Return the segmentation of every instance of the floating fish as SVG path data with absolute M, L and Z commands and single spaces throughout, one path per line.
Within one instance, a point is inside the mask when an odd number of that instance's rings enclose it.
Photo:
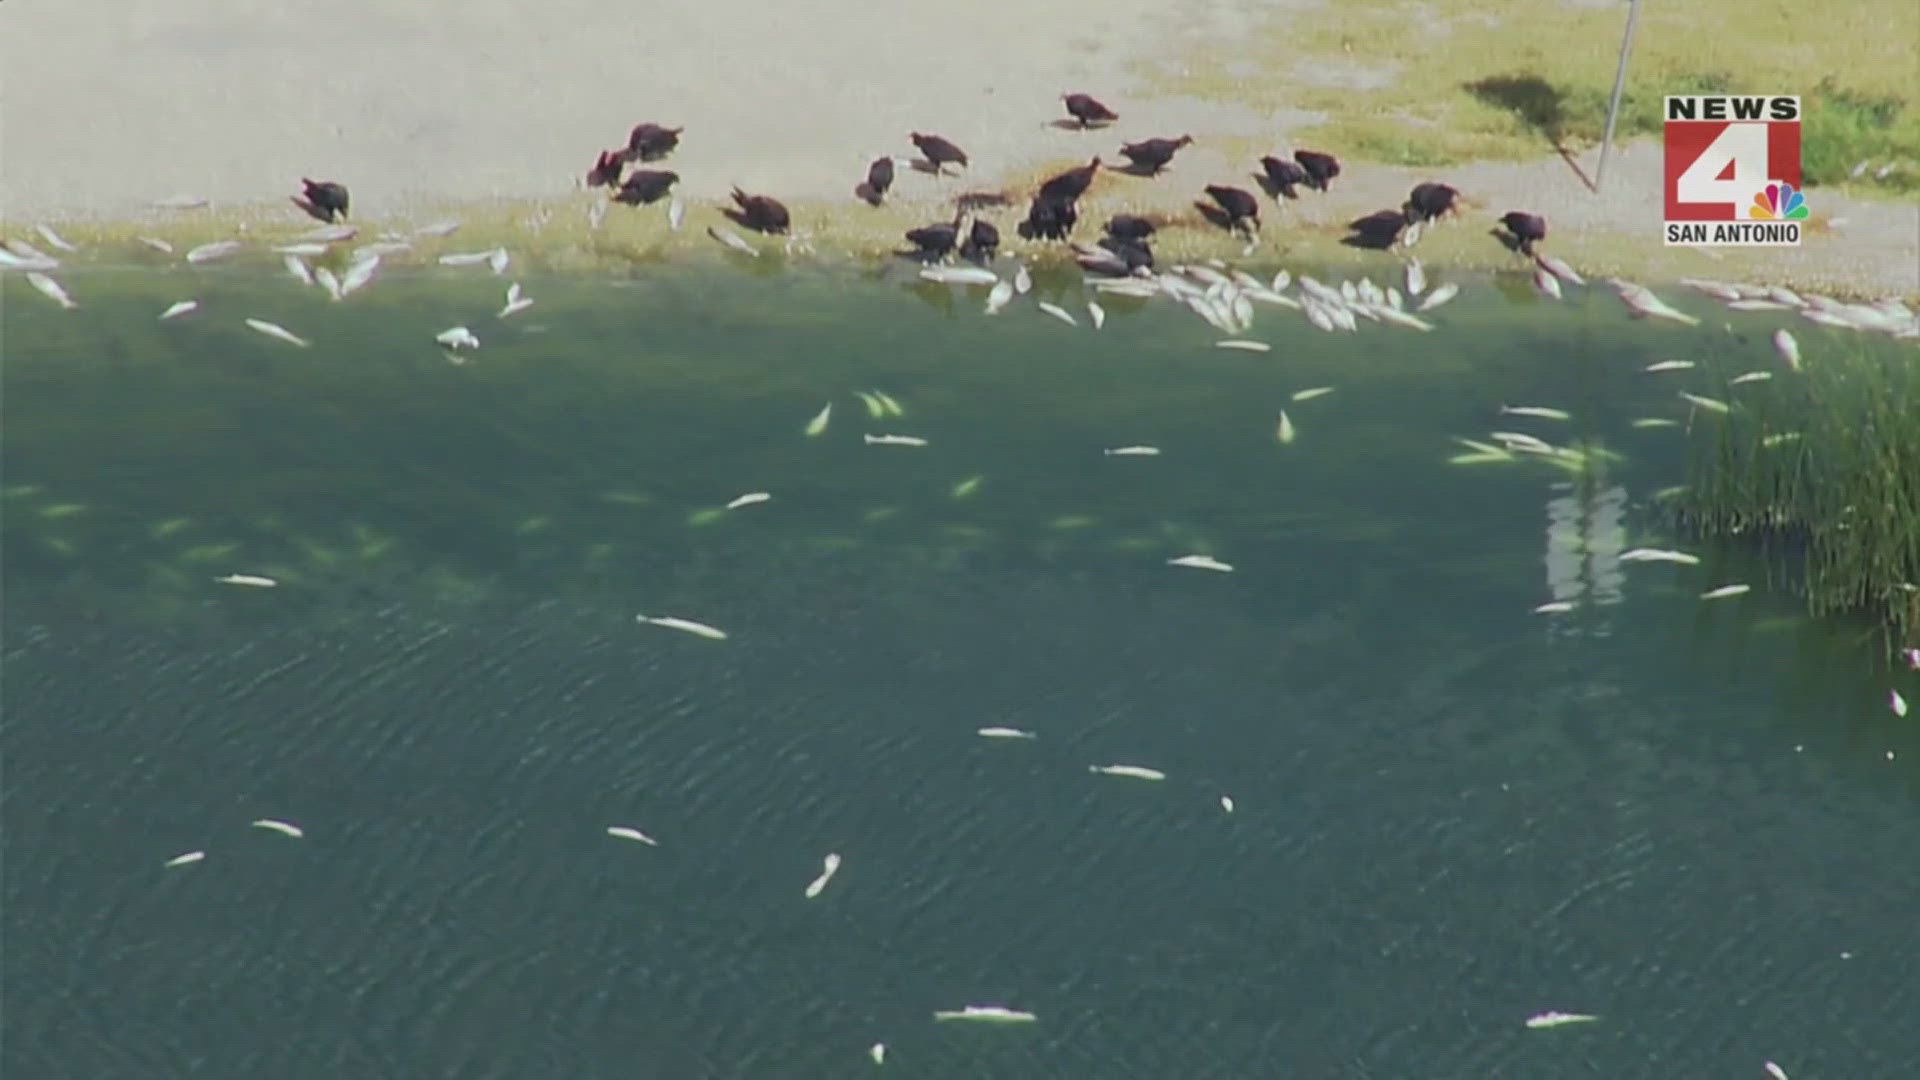
M 1643 370 L 1649 373 L 1657 373 L 1692 369 L 1696 364 L 1692 361 L 1674 359 L 1659 362 L 1646 366 Z
M 671 231 L 678 231 L 684 222 L 685 212 L 685 202 L 678 196 L 671 199 L 667 211 L 667 220 Z
M 1752 382 L 1769 380 L 1773 377 L 1771 372 L 1763 371 L 1753 371 L 1735 377 L 1729 381 L 1729 385 L 1739 385 Z
M 1701 594 L 1701 599 L 1706 600 L 1726 598 L 1742 595 L 1750 591 L 1750 584 L 1730 584 L 1706 591 Z
M 357 290 L 370 282 L 380 264 L 380 257 L 376 255 L 369 258 L 359 260 L 350 265 L 345 275 L 339 280 L 339 295 L 343 297 Z
M 1784 1069 L 1770 1060 L 1763 1063 L 1764 1068 L 1771 1080 L 1789 1080 L 1789 1076 Z
M 1561 282 L 1571 285 L 1584 285 L 1585 281 L 1571 266 L 1554 256 L 1536 253 L 1534 257 L 1538 267 L 1551 274 Z
M 6 241 L 4 247 L 11 255 L 10 263 L 17 266 L 22 266 L 27 263 L 44 264 L 45 269 L 59 266 L 58 260 L 25 241 L 16 239 Z
M 454 349 L 479 347 L 480 343 L 479 339 L 465 326 L 456 326 L 446 330 L 435 336 L 435 341 L 440 344 Z
M 1781 311 L 1790 310 L 1789 306 L 1774 300 L 1762 299 L 1739 299 L 1728 303 L 1728 309 L 1742 311 Z
M 838 853 L 830 853 L 824 857 L 822 873 L 807 886 L 805 892 L 806 898 L 811 899 L 819 896 L 840 868 L 843 859 Z
M 1264 342 L 1242 339 L 1226 339 L 1215 342 L 1216 348 L 1237 350 L 1266 353 L 1270 351 L 1271 346 Z
M 933 266 L 921 269 L 918 274 L 922 279 L 942 283 L 975 284 L 992 285 L 999 281 L 998 275 L 984 268 L 965 266 L 942 267 Z
M 292 838 L 300 838 L 304 837 L 304 831 L 299 827 L 291 823 L 275 819 L 259 819 L 250 823 L 252 827 L 264 829 L 277 832 Z
M 177 867 L 199 862 L 205 858 L 206 852 L 197 850 L 184 853 L 166 861 L 163 867 L 170 868 Z
M 897 417 L 904 416 L 904 410 L 900 404 L 886 392 L 878 390 L 872 390 L 872 395 L 880 404 L 886 415 Z
M 1522 433 L 1496 431 L 1488 434 L 1492 437 L 1503 442 L 1508 450 L 1518 450 L 1529 453 L 1550 454 L 1554 449 L 1551 445 L 1536 437 Z
M 1714 399 L 1685 392 L 1681 392 L 1679 396 L 1696 406 L 1715 412 L 1724 414 L 1730 412 L 1730 407 L 1727 403 Z
M 1700 319 L 1678 311 L 1663 302 L 1644 286 L 1614 278 L 1613 282 L 1617 293 L 1630 310 L 1634 317 L 1654 317 L 1667 319 L 1689 325 L 1697 325 Z
M 451 267 L 475 266 L 487 263 L 492 255 L 492 251 L 480 251 L 482 252 L 452 253 L 441 255 L 437 260 L 439 264 Z
M 1177 567 L 1203 569 L 1221 572 L 1232 572 L 1235 567 L 1207 555 L 1199 554 L 1193 554 L 1167 560 L 1167 565 Z
M 487 264 L 495 275 L 503 275 L 510 263 L 510 255 L 504 247 L 497 247 L 488 255 Z
M 880 435 L 866 434 L 862 437 L 867 445 L 886 445 L 916 447 L 923 447 L 928 445 L 928 441 L 921 437 L 892 434 L 884 434 Z
M 1900 656 L 1906 661 L 1910 670 L 1920 671 L 1920 647 L 1911 647 L 1903 649 Z
M 1547 614 L 1564 613 L 1574 610 L 1576 604 L 1566 601 L 1560 601 L 1541 604 L 1532 610 L 1534 614 Z
M 172 254 L 175 250 L 172 244 L 164 240 L 152 237 L 142 237 L 137 238 L 145 245 L 164 254 Z
M 1370 309 L 1372 315 L 1381 321 L 1425 332 L 1433 330 L 1434 326 L 1429 322 L 1390 306 L 1376 306 Z
M 1795 337 L 1785 328 L 1776 330 L 1772 339 L 1775 351 L 1791 370 L 1796 372 L 1802 370 L 1801 354 Z
M 1022 264 L 1017 267 L 1013 280 L 1016 293 L 1023 295 L 1029 292 L 1033 286 L 1031 276 L 1026 266 Z
M 886 1048 L 884 1043 L 875 1043 L 869 1048 L 868 1055 L 875 1065 L 880 1065 L 884 1064 Z M 1785 1080 L 1784 1077 L 1779 1080 Z
M 1219 803 L 1225 812 L 1230 814 L 1235 811 L 1235 802 L 1230 796 L 1222 795 L 1219 799 Z
M 708 235 L 725 246 L 735 251 L 754 257 L 759 257 L 760 251 L 731 230 L 722 227 L 708 226 L 707 231 Z
M 532 306 L 534 302 L 532 298 L 520 297 L 508 301 L 496 314 L 497 319 L 505 319 Z
M 1148 767 L 1120 764 L 1089 766 L 1090 772 L 1114 776 L 1156 781 L 1165 780 L 1165 773 Z
M 1890 690 L 1889 704 L 1891 710 L 1897 717 L 1904 718 L 1908 715 L 1909 707 L 1904 697 L 1896 690 Z
M 415 236 L 438 238 L 442 238 L 452 234 L 460 228 L 460 222 L 453 220 L 441 220 L 415 230 Z
M 1441 284 L 1425 297 L 1417 307 L 1415 311 L 1427 311 L 1442 305 L 1446 303 L 1458 295 L 1460 287 L 1456 284 L 1451 282 Z
M 35 271 L 27 274 L 27 280 L 38 291 L 58 304 L 61 308 L 70 310 L 78 307 L 77 303 L 73 300 L 59 283 L 45 274 Z
M 358 232 L 357 228 L 350 225 L 335 224 L 319 226 L 302 235 L 299 239 L 329 243 L 340 242 L 352 239 Z
M 60 236 L 49 226 L 43 224 L 36 226 L 36 232 L 55 248 L 69 253 L 78 251 L 79 249 Z
M 1289 399 L 1295 402 L 1305 402 L 1335 392 L 1336 388 L 1329 386 L 1324 386 L 1300 390 L 1293 393 Z
M 987 298 L 985 308 L 985 314 L 990 315 L 998 314 L 1015 295 L 1015 288 L 1012 283 L 1003 280 L 996 283 L 990 291 Z
M 1569 1024 L 1598 1021 L 1599 1017 L 1594 1015 L 1586 1014 L 1565 1013 L 1556 1011 L 1549 1011 L 1526 1018 L 1525 1024 L 1528 1029 L 1541 1029 L 1552 1028 Z
M 636 615 L 636 621 L 682 631 L 712 640 L 726 640 L 728 636 L 725 632 L 709 625 L 677 617 L 651 617 L 643 615 Z
M 297 279 L 304 285 L 310 286 L 314 284 L 314 277 L 308 265 L 301 259 L 292 255 L 285 255 L 283 259 L 283 264 L 289 274 Z
M 1502 415 L 1513 415 L 1566 421 L 1571 419 L 1571 415 L 1567 412 L 1555 408 L 1532 406 L 1508 406 L 1502 405 L 1499 410 Z
M 218 583 L 263 588 L 277 587 L 278 582 L 273 578 L 256 575 L 240 574 L 235 573 L 213 579 Z
M 315 269 L 313 273 L 313 279 L 315 283 L 326 291 L 331 299 L 337 302 L 344 297 L 344 291 L 341 282 L 329 268 L 323 266 Z
M 884 418 L 887 414 L 885 407 L 875 395 L 869 392 L 856 390 L 853 393 L 862 400 L 870 418 L 875 419 Z
M 1106 318 L 1105 310 L 1096 302 L 1090 300 L 1085 304 L 1094 329 L 1102 329 Z
M 941 1010 L 933 1013 L 937 1021 L 962 1020 L 989 1022 L 1034 1022 L 1038 1017 L 1030 1012 L 1015 1010 L 995 1005 L 969 1005 L 960 1010 Z
M 1131 445 L 1106 449 L 1102 452 L 1106 456 L 1157 456 L 1161 454 L 1160 448 L 1146 445 Z
M 294 334 L 277 324 L 263 320 L 248 318 L 243 321 L 247 326 L 265 335 L 299 347 L 306 347 L 310 345 L 309 341 Z
M 994 726 L 977 729 L 977 734 L 982 737 L 993 738 L 1022 739 L 1034 739 L 1038 737 L 1035 733 L 1010 727 Z
M 953 486 L 950 492 L 950 496 L 955 499 L 963 499 L 973 495 L 985 477 L 976 475 L 962 480 Z
M 1689 565 L 1697 565 L 1700 561 L 1698 556 L 1675 550 L 1636 548 L 1620 554 L 1617 559 L 1622 562 L 1649 561 L 1658 561 Z
M 1427 281 L 1423 266 L 1418 258 L 1410 258 L 1405 265 L 1405 274 L 1404 279 L 1407 292 L 1410 296 L 1417 296 L 1426 291 Z
M 1533 282 L 1538 292 L 1554 300 L 1561 300 L 1563 296 L 1559 279 L 1544 268 L 1536 268 L 1533 277 Z
M 189 264 L 198 264 L 218 260 L 229 256 L 239 251 L 243 245 L 239 241 L 227 240 L 200 245 L 188 251 L 185 257 Z
M 1802 437 L 1801 432 L 1780 432 L 1764 436 L 1761 441 L 1761 445 L 1765 448 L 1773 448 L 1786 443 L 1798 440 Z
M 762 503 L 769 501 L 771 497 L 769 493 L 763 492 L 755 492 L 741 495 L 726 504 L 726 509 L 732 510 Z
M 1289 445 L 1294 441 L 1296 434 L 1294 427 L 1286 412 L 1282 410 L 1279 415 L 1279 419 L 1276 434 L 1278 441 L 1283 445 Z
M 833 404 L 829 402 L 809 421 L 804 430 L 804 434 L 809 437 L 817 437 L 826 431 L 829 425 Z
M 189 313 L 198 307 L 198 301 L 192 300 L 174 302 L 163 311 L 158 318 L 163 321 Z
M 1040 301 L 1037 305 L 1038 309 L 1072 326 L 1078 326 L 1078 322 L 1072 314 L 1059 306 L 1046 301 Z
M 609 826 L 605 831 L 611 837 L 634 841 L 651 846 L 659 846 L 658 841 L 636 828 L 625 826 Z
M 322 255 L 328 251 L 327 245 L 309 242 L 278 246 L 271 250 L 284 255 L 301 256 L 305 257 Z

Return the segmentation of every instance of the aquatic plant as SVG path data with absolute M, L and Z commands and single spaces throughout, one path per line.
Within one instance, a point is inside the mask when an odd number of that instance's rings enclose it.
M 1727 386 L 1751 364 L 1749 346 L 1704 357 L 1696 370 L 1726 389 L 1718 392 L 1732 407 L 1724 414 L 1696 409 L 1691 420 L 1689 484 L 1668 506 L 1681 525 L 1706 536 L 1748 538 L 1785 561 L 1798 560 L 1799 585 L 1812 614 L 1862 613 L 1877 619 L 1901 642 L 1920 632 L 1920 359 L 1911 348 L 1834 334 L 1799 346 L 1807 355 L 1800 371 L 1774 371 L 1771 378 Z

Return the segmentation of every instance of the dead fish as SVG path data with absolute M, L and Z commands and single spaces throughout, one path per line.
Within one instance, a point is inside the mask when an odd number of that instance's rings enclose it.
M 1222 795 L 1219 799 L 1219 803 L 1225 812 L 1230 814 L 1235 811 L 1235 802 L 1230 796 Z
M 1787 330 L 1783 328 L 1774 333 L 1772 340 L 1776 352 L 1792 371 L 1800 371 L 1802 367 L 1800 351 L 1795 337 Z
M 1026 266 L 1022 264 L 1017 267 L 1014 276 L 1014 285 L 1017 293 L 1023 295 L 1029 292 L 1033 286 L 1030 274 Z
M 761 252 L 730 229 L 719 227 L 709 226 L 707 230 L 708 235 L 725 246 L 735 251 L 757 258 Z
M 875 1043 L 869 1048 L 868 1055 L 875 1065 L 880 1065 L 884 1064 L 886 1048 L 884 1043 Z M 1785 1080 L 1784 1076 L 1778 1080 Z
M 1167 560 L 1167 565 L 1177 567 L 1202 569 L 1220 572 L 1232 572 L 1235 568 L 1230 564 L 1224 563 L 1210 556 L 1202 554 L 1192 554 Z
M 1015 287 L 1012 283 L 1003 280 L 997 282 L 990 291 L 986 301 L 985 314 L 990 315 L 997 314 L 1015 296 Z
M 352 225 L 334 224 L 316 227 L 301 235 L 298 239 L 330 243 L 341 242 L 354 238 L 358 233 L 358 229 Z
M 534 302 L 531 298 L 521 297 L 511 297 L 496 315 L 497 319 L 505 319 L 532 306 Z
M 1781 311 L 1790 310 L 1789 306 L 1773 300 L 1763 299 L 1744 298 L 1730 302 L 1727 306 L 1730 310 L 1747 311 Z
M 1215 348 L 1257 352 L 1270 352 L 1271 346 L 1264 342 L 1242 339 L 1226 339 L 1215 342 Z
M 304 285 L 310 286 L 315 283 L 314 277 L 307 263 L 294 255 L 288 255 L 283 258 L 283 264 L 289 274 L 298 280 Z
M 299 347 L 306 347 L 310 345 L 309 341 L 294 334 L 277 324 L 263 320 L 248 318 L 244 320 L 246 325 L 260 333 Z
M 1616 291 L 1634 317 L 1653 317 L 1667 319 L 1689 325 L 1697 325 L 1700 320 L 1693 316 L 1677 311 L 1662 301 L 1644 286 L 1618 279 L 1612 279 Z
M 963 480 L 954 485 L 950 492 L 950 496 L 955 499 L 962 499 L 970 497 L 977 489 L 984 479 L 983 475 L 974 475 Z
M 670 202 L 668 207 L 667 218 L 670 230 L 678 231 L 683 223 L 685 214 L 685 203 L 681 198 L 676 196 Z
M 1553 449 L 1550 444 L 1534 436 L 1516 432 L 1490 432 L 1489 436 L 1502 442 L 1510 449 L 1516 449 L 1536 453 L 1551 453 Z
M 1570 285 L 1584 285 L 1586 281 L 1565 262 L 1551 255 L 1536 253 L 1534 259 L 1539 268 L 1549 273 L 1560 281 Z
M 804 434 L 809 437 L 815 437 L 825 432 L 829 425 L 833 404 L 829 402 L 809 421 L 804 430 Z
M 366 285 L 376 273 L 380 263 L 380 257 L 376 255 L 371 257 L 354 262 L 339 281 L 339 295 L 343 297 Z
M 186 261 L 191 264 L 205 263 L 225 258 L 240 250 L 243 246 L 240 241 L 227 240 L 202 244 L 188 251 Z
M 435 222 L 415 230 L 415 236 L 441 238 L 450 235 L 460 227 L 460 222 L 448 219 Z
M 1701 599 L 1708 600 L 1726 598 L 1741 595 L 1750 591 L 1750 584 L 1729 584 L 1701 593 Z
M 642 615 L 636 615 L 636 621 L 682 631 L 712 640 L 726 640 L 728 636 L 725 632 L 709 625 L 676 617 L 653 617 Z
M 297 243 L 295 244 L 276 246 L 271 250 L 285 255 L 314 256 L 325 254 L 329 249 L 326 244 L 312 243 Z
M 816 898 L 821 894 L 840 867 L 842 862 L 842 857 L 836 853 L 830 853 L 824 857 L 822 873 L 808 885 L 805 891 L 806 898 L 811 899 Z
M 1727 403 L 1714 399 L 1685 392 L 1681 392 L 1679 396 L 1696 406 L 1715 412 L 1725 414 L 1730 412 L 1730 407 Z
M 1101 329 L 1104 325 L 1106 315 L 1104 309 L 1096 302 L 1089 300 L 1086 305 L 1090 319 L 1095 329 Z
M 1635 548 L 1621 554 L 1616 558 L 1621 562 L 1652 561 L 1670 562 L 1686 565 L 1696 565 L 1701 561 L 1697 556 L 1676 550 L 1640 548 Z
M 1771 1080 L 1789 1080 L 1789 1077 L 1785 1070 L 1770 1060 L 1763 1063 L 1764 1068 Z
M 1642 370 L 1649 373 L 1657 373 L 1692 369 L 1695 365 L 1694 361 L 1676 360 L 1661 361 L 1647 366 Z
M 1303 402 L 1335 392 L 1336 387 L 1324 386 L 1305 389 L 1294 392 L 1289 399 L 1296 402 Z
M 1450 282 L 1441 284 L 1425 297 L 1417 307 L 1415 311 L 1427 311 L 1446 303 L 1455 297 L 1459 291 L 1459 285 Z
M 1559 279 L 1543 268 L 1536 268 L 1533 277 L 1533 281 L 1536 288 L 1540 293 L 1554 300 L 1561 300 L 1563 296 Z
M 1279 419 L 1276 434 L 1278 441 L 1283 445 L 1289 445 L 1294 441 L 1296 434 L 1294 427 L 1286 412 L 1282 410 L 1279 415 Z
M 1563 410 L 1545 407 L 1527 406 L 1508 406 L 1502 405 L 1499 410 L 1502 415 L 1513 415 L 1567 421 L 1571 419 L 1571 415 Z
M 998 275 L 989 270 L 978 267 L 964 266 L 930 266 L 921 270 L 918 275 L 925 280 L 943 283 L 990 285 L 998 283 Z
M 1594 1015 L 1567 1013 L 1556 1011 L 1549 1011 L 1526 1018 L 1525 1024 L 1528 1029 L 1542 1029 L 1558 1027 L 1562 1025 L 1597 1021 L 1599 1017 Z
M 277 586 L 278 582 L 273 578 L 255 575 L 241 574 L 235 573 L 213 579 L 219 583 L 252 587 L 269 588 Z
M 436 335 L 434 340 L 440 344 L 455 349 L 480 347 L 480 340 L 465 326 L 455 326 Z
M 304 831 L 298 825 L 275 819 L 259 819 L 251 822 L 251 827 L 259 828 L 277 832 L 292 838 L 300 838 L 304 837 Z
M 1059 306 L 1046 301 L 1040 301 L 1037 305 L 1038 309 L 1072 326 L 1078 327 L 1078 323 L 1072 314 Z
M 488 262 L 493 253 L 489 250 L 480 252 L 452 253 L 441 255 L 437 260 L 439 264 L 451 267 L 477 266 Z
M 169 242 L 158 238 L 142 236 L 138 239 L 148 247 L 165 254 L 172 254 L 175 249 Z
M 70 310 L 78 307 L 77 303 L 71 298 L 60 284 L 43 273 L 35 271 L 27 274 L 27 280 L 35 289 L 58 304 L 61 308 Z
M 878 435 L 866 434 L 862 437 L 867 445 L 886 445 L 916 447 L 923 447 L 929 445 L 926 439 L 918 437 L 894 434 L 884 434 Z
M 1533 609 L 1533 613 L 1540 614 L 1562 613 L 1574 610 L 1575 606 L 1572 602 L 1563 601 L 1542 604 Z
M 1114 776 L 1156 781 L 1165 780 L 1165 773 L 1148 767 L 1120 764 L 1089 766 L 1090 772 Z
M 198 302 L 193 300 L 176 302 L 165 309 L 159 316 L 159 320 L 168 320 L 195 310 L 198 306 Z
M 1033 739 L 1037 738 L 1036 734 L 1025 730 L 1008 727 L 984 727 L 977 730 L 979 736 L 990 738 Z
M 60 265 L 59 261 L 39 252 L 30 245 L 19 241 L 7 241 L 5 245 L 0 247 L 0 267 L 21 270 L 46 270 L 57 269 Z
M 503 275 L 510 262 L 510 255 L 504 247 L 496 248 L 488 255 L 487 264 L 495 275 Z
M 1771 372 L 1763 371 L 1753 371 L 1735 377 L 1728 381 L 1730 386 L 1759 381 L 1769 380 L 1773 377 Z
M 1908 715 L 1909 707 L 1903 696 L 1896 690 L 1890 690 L 1889 706 L 1892 711 L 1897 717 L 1904 718 Z
M 332 300 L 337 302 L 343 298 L 344 294 L 341 282 L 329 268 L 323 266 L 315 269 L 313 273 L 313 281 L 327 292 Z
M 1426 290 L 1427 282 L 1423 267 L 1419 259 L 1413 258 L 1406 263 L 1404 279 L 1407 292 L 1410 296 L 1417 296 Z
M 857 390 L 853 392 L 863 403 L 870 418 L 877 419 L 883 418 L 888 414 L 886 408 L 874 394 L 864 391 Z
M 197 863 L 205 858 L 205 852 L 196 850 L 179 855 L 165 862 L 164 868 L 172 868 Z
M 770 501 L 771 495 L 765 492 L 755 492 L 741 495 L 727 503 L 725 508 L 729 510 L 737 509 Z
M 1667 418 L 1637 418 L 1630 423 L 1633 428 L 1644 429 L 1672 427 L 1679 426 L 1677 421 Z
M 59 250 L 71 253 L 79 251 L 76 247 L 57 234 L 51 227 L 43 224 L 36 226 L 36 232 L 52 246 Z
M 1421 331 L 1430 331 L 1434 328 L 1432 324 L 1392 306 L 1375 306 L 1371 312 L 1378 320 Z
M 904 410 L 898 401 L 882 390 L 872 390 L 871 395 L 881 406 L 884 414 L 896 417 L 904 416 Z
M 1038 1019 L 1034 1013 L 1011 1009 L 995 1005 L 968 1005 L 959 1010 L 940 1010 L 933 1013 L 937 1021 L 961 1020 L 992 1022 L 1032 1022 Z
M 659 846 L 658 841 L 636 828 L 628 826 L 609 826 L 605 831 L 611 837 L 634 841 L 651 846 Z
M 1114 448 L 1108 448 L 1103 451 L 1104 456 L 1157 456 L 1162 452 L 1158 447 L 1143 445 L 1131 445 Z

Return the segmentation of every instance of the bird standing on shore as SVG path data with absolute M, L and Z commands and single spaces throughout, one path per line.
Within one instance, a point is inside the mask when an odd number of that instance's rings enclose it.
M 1331 154 L 1306 150 L 1297 150 L 1294 155 L 1295 160 L 1306 173 L 1308 186 L 1324 193 L 1328 190 L 1330 180 L 1340 175 L 1340 165 L 1337 159 Z
M 1043 182 L 1039 190 L 1040 196 L 1074 202 L 1087 191 L 1102 162 L 1097 155 L 1086 165 L 1061 173 Z
M 1050 196 L 1044 193 L 1036 196 L 1031 205 L 1027 218 L 1015 228 L 1019 235 L 1028 240 L 1041 239 L 1066 240 L 1077 222 L 1077 212 L 1073 200 Z
M 1103 125 L 1117 120 L 1118 116 L 1102 103 L 1087 94 L 1081 93 L 1072 93 L 1063 95 L 1066 111 L 1079 122 L 1080 129 L 1086 129 L 1098 125 Z
M 676 148 L 683 128 L 668 128 L 652 122 L 645 122 L 635 126 L 630 134 L 626 157 L 630 161 L 651 162 L 664 158 Z
M 651 170 L 636 170 L 625 181 L 614 196 L 614 200 L 629 205 L 641 205 L 650 204 L 665 196 L 680 177 L 674 172 Z
M 1208 185 L 1204 190 L 1224 212 L 1228 227 L 1245 233 L 1250 237 L 1259 227 L 1258 210 L 1260 205 L 1253 195 L 1242 189 L 1223 185 Z
M 1306 170 L 1297 163 L 1273 156 L 1265 156 L 1260 159 L 1260 164 L 1268 180 L 1279 195 L 1291 199 L 1298 199 L 1297 186 L 1310 183 L 1310 178 Z
M 730 195 L 739 208 L 739 221 L 748 228 L 768 234 L 784 234 L 789 230 L 790 218 L 787 208 L 774 198 L 760 195 L 749 195 L 736 186 Z
M 952 222 L 941 222 L 909 230 L 904 233 L 906 240 L 914 246 L 916 256 L 930 262 L 942 260 L 952 252 L 959 237 L 960 218 Z
M 1399 239 L 1402 233 L 1413 221 L 1410 211 L 1382 210 L 1348 222 L 1347 228 L 1352 235 L 1345 241 L 1352 246 L 1386 251 Z
M 1413 187 L 1404 209 L 1410 223 L 1435 220 L 1458 209 L 1459 192 L 1449 185 L 1435 182 L 1424 182 Z
M 318 181 L 302 178 L 303 195 L 293 200 L 314 217 L 329 223 L 348 216 L 349 200 L 349 190 L 342 184 L 330 181 Z
M 892 157 L 886 156 L 874 160 L 869 166 L 866 178 L 866 199 L 873 206 L 880 205 L 894 180 L 895 168 Z
M 924 156 L 927 162 L 933 165 L 935 174 L 939 175 L 946 164 L 955 163 L 964 168 L 969 164 L 967 155 L 956 145 L 950 141 L 939 136 L 912 132 L 909 137 Z
M 1000 242 L 1000 235 L 996 225 L 976 217 L 972 222 L 966 239 L 961 246 L 960 253 L 962 257 L 983 265 L 992 260 Z
M 1128 158 L 1136 169 L 1144 170 L 1150 175 L 1156 175 L 1166 167 L 1179 150 L 1192 143 L 1191 135 L 1184 135 L 1176 139 L 1155 138 L 1121 146 L 1121 153 Z
M 1547 226 L 1542 216 L 1524 212 L 1514 211 L 1504 214 L 1499 220 L 1511 235 L 1517 250 L 1529 256 L 1533 255 L 1533 245 L 1544 240 L 1547 234 Z

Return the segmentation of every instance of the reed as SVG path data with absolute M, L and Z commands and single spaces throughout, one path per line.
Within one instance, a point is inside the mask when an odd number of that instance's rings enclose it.
M 1845 332 L 1800 331 L 1803 372 L 1791 372 L 1777 359 L 1762 366 L 1773 378 L 1729 387 L 1729 381 L 1753 368 L 1751 345 L 1727 348 L 1700 361 L 1695 373 L 1719 388 L 1698 391 L 1730 402 L 1726 415 L 1697 410 L 1692 418 L 1688 486 L 1669 505 L 1682 526 L 1706 537 L 1738 538 L 1759 544 L 1791 571 L 1812 615 L 1863 614 L 1875 619 L 1900 643 L 1920 635 L 1920 353 L 1905 344 L 1878 341 Z

